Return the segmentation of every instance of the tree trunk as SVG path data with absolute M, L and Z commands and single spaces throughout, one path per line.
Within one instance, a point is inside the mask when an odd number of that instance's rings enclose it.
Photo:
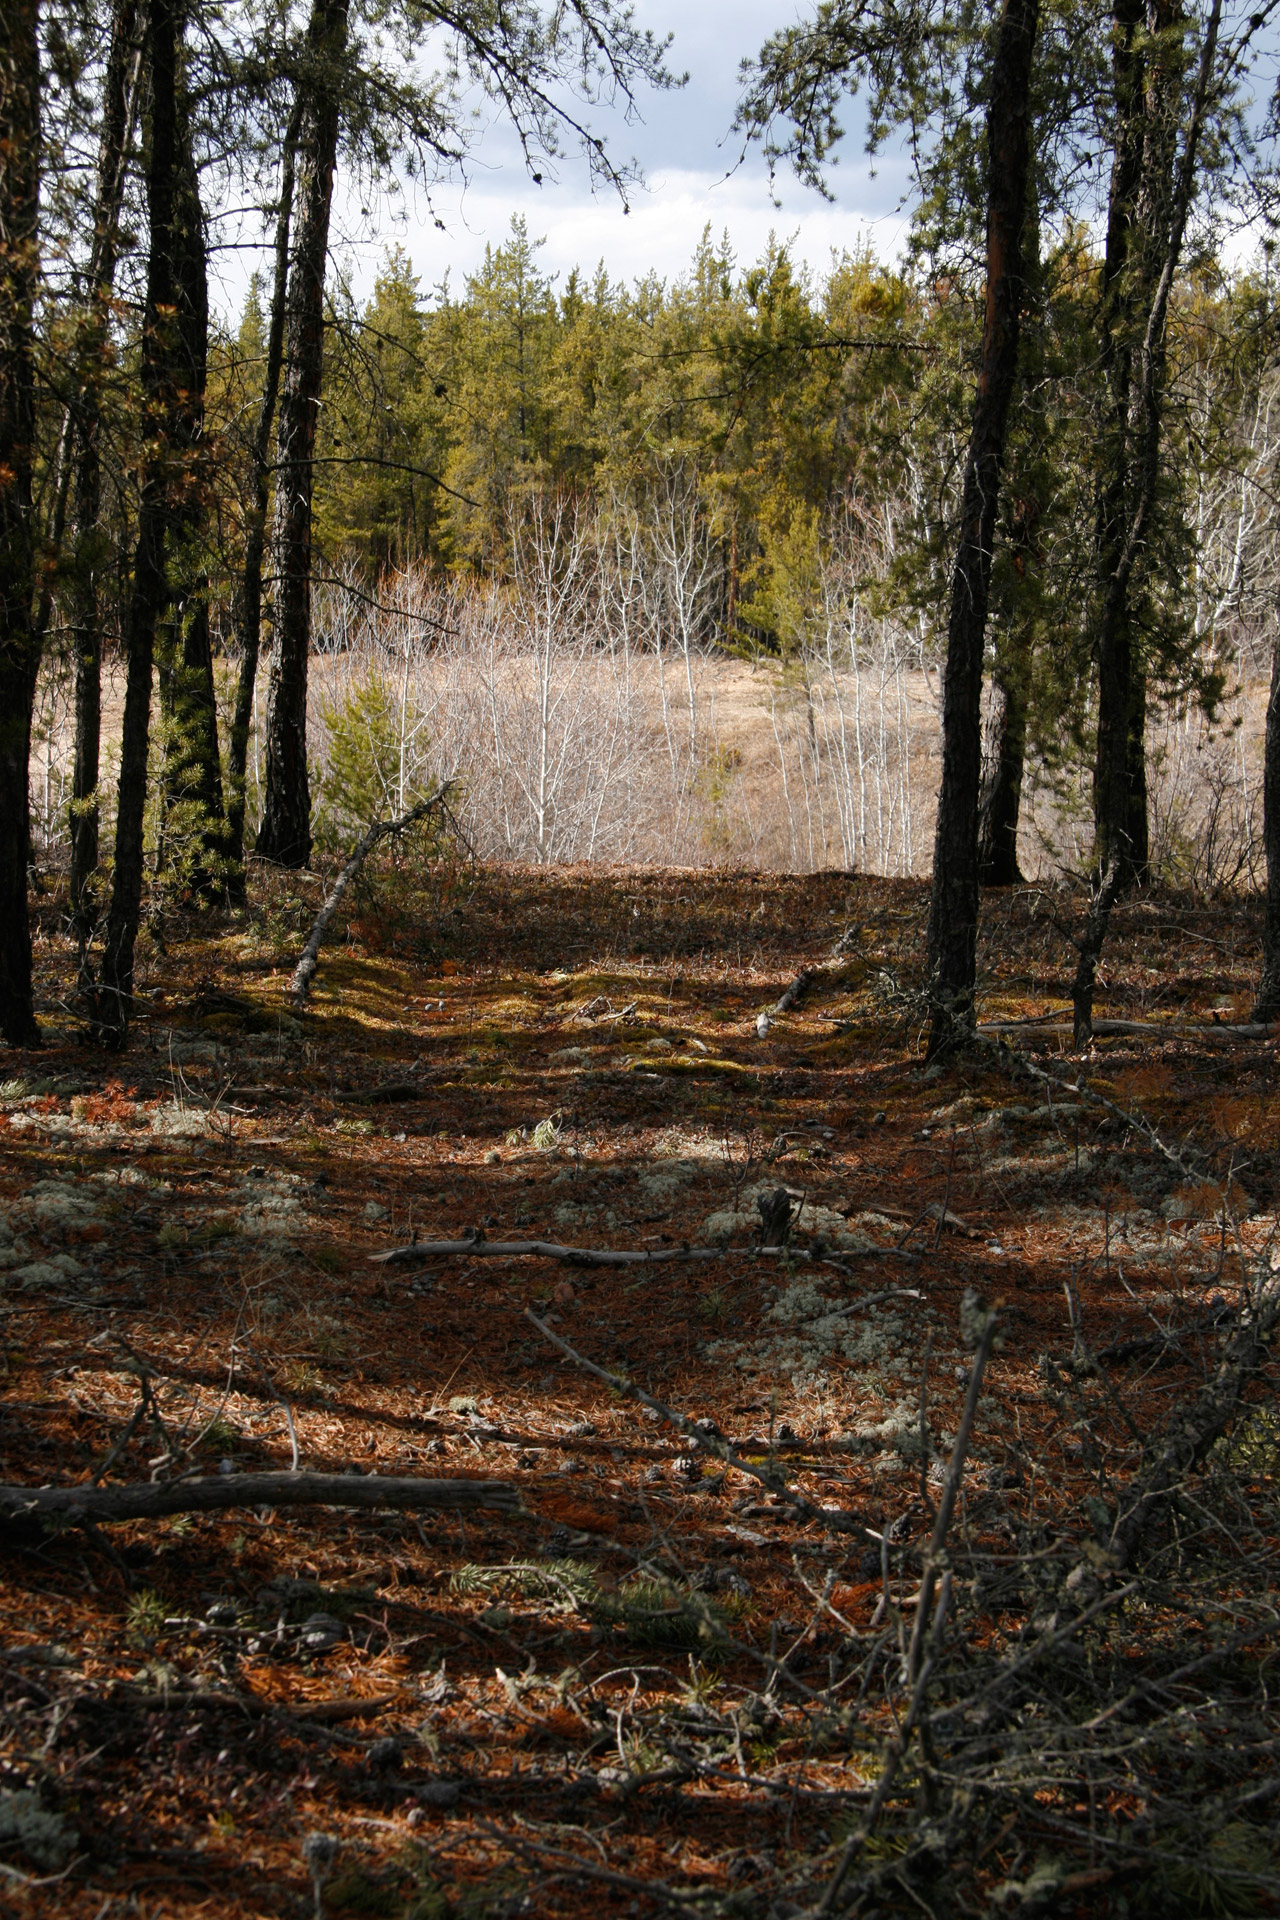
M 1140 665 L 1134 671 L 1130 694 L 1129 721 L 1127 747 L 1127 809 L 1124 827 L 1130 884 L 1141 886 L 1148 878 L 1150 859 L 1150 838 L 1146 752 L 1147 701 L 1148 683 L 1145 668 Z
M 981 686 L 996 514 L 1009 408 L 1016 374 L 1023 287 L 1022 243 L 1030 165 L 1030 85 L 1039 0 L 1005 0 L 992 72 L 987 121 L 988 210 L 986 308 L 982 351 L 963 486 L 960 543 L 953 571 L 943 709 L 943 766 L 936 833 L 928 941 L 928 962 L 931 1009 L 930 1056 L 953 1049 L 973 1028 L 979 890 L 978 820 L 981 774 Z
M 1136 49 L 1145 17 L 1144 0 L 1118 0 L 1113 14 L 1112 65 L 1117 124 L 1110 185 L 1098 331 L 1105 412 L 1101 438 L 1103 477 L 1096 510 L 1095 563 L 1101 594 L 1096 650 L 1098 673 L 1098 717 L 1094 776 L 1095 858 L 1100 877 L 1117 862 L 1119 887 L 1128 882 L 1127 830 L 1130 817 L 1128 786 L 1129 713 L 1133 675 L 1132 646 L 1126 594 L 1113 591 L 1126 546 L 1131 450 L 1130 439 L 1133 378 L 1133 312 L 1138 296 L 1133 283 L 1136 209 L 1141 189 L 1144 158 L 1141 111 L 1143 57 Z
M 1129 10 L 1115 40 L 1118 141 L 1111 188 L 1104 284 L 1103 364 L 1110 391 L 1109 428 L 1103 447 L 1104 484 L 1098 519 L 1098 728 L 1095 773 L 1095 856 L 1099 878 L 1086 941 L 1074 990 L 1077 1047 L 1088 1044 L 1079 1009 L 1093 996 L 1085 966 L 1096 968 L 1116 897 L 1143 876 L 1149 859 L 1145 757 L 1146 664 L 1136 655 L 1132 588 L 1145 549 L 1156 502 L 1166 383 L 1167 312 L 1196 186 L 1198 154 L 1216 63 L 1222 0 L 1211 0 L 1181 153 L 1175 147 L 1182 94 L 1179 68 L 1163 66 L 1162 36 L 1172 17 L 1163 1 L 1141 57 L 1133 52 L 1142 18 Z
M 1006 888 L 1022 883 L 1017 848 L 1027 729 L 1027 702 L 1023 684 L 1025 663 L 1021 657 L 997 662 L 993 677 L 993 706 L 985 755 L 986 767 L 979 807 L 979 876 L 982 885 Z M 1005 645 L 1022 656 L 1029 650 L 1030 635 L 1021 632 L 1008 638 Z
M 33 326 L 38 264 L 39 74 L 37 0 L 6 0 L 0 11 L 0 1033 L 13 1045 L 38 1044 L 27 895 L 30 731 L 39 649 L 34 616 L 35 572 L 32 466 L 35 419 Z
M 1280 1015 L 1280 643 L 1274 642 L 1265 735 L 1263 805 L 1263 829 L 1267 882 L 1263 936 L 1263 967 L 1252 1017 L 1253 1021 L 1270 1022 Z
M 88 314 L 80 347 L 80 384 L 72 416 L 76 449 L 69 613 L 75 672 L 75 744 L 70 825 L 71 855 L 69 890 L 73 918 L 84 938 L 87 934 L 88 882 L 98 863 L 99 839 L 98 787 L 101 719 L 101 617 L 98 589 L 99 572 L 110 551 L 100 528 L 102 383 L 108 351 L 109 308 L 114 284 L 126 157 L 135 118 L 141 77 L 141 51 L 136 43 L 137 11 L 135 0 L 121 0 L 115 11 L 105 80 L 94 208 L 94 229 L 87 289 Z
M 208 606 L 208 587 L 202 546 L 207 487 L 204 412 L 208 354 L 207 250 L 185 92 L 180 79 L 175 114 L 175 163 L 174 276 L 178 299 L 177 321 L 186 389 L 174 421 L 174 438 L 186 461 L 185 485 L 170 518 L 167 566 L 171 616 L 160 628 L 160 686 L 164 733 L 164 766 L 161 790 L 164 824 L 164 877 L 184 898 L 209 900 L 225 895 L 223 867 L 225 829 Z
M 267 334 L 263 386 L 252 448 L 244 566 L 237 610 L 239 665 L 229 748 L 229 788 L 227 812 L 227 842 L 230 896 L 237 906 L 245 903 L 244 840 L 248 746 L 260 652 L 262 601 L 262 575 L 270 481 L 270 450 L 282 364 L 299 105 L 295 107 L 284 143 L 275 242 L 274 275 Z
M 309 31 L 310 70 L 300 118 L 297 157 L 298 226 L 286 297 L 286 351 L 277 445 L 275 541 L 278 580 L 266 723 L 266 794 L 255 850 L 262 856 L 288 868 L 306 866 L 311 848 L 306 716 L 311 617 L 311 551 L 313 459 L 323 369 L 325 265 L 338 131 L 338 68 L 346 47 L 347 0 L 315 0 Z
M 192 214 L 183 179 L 183 127 L 178 96 L 179 42 L 173 0 L 151 0 L 148 27 L 151 85 L 151 115 L 147 170 L 149 253 L 140 371 L 144 408 L 144 446 L 133 591 L 126 628 L 127 684 L 122 730 L 113 885 L 94 1017 L 96 1032 L 107 1044 L 123 1045 L 132 1011 L 134 952 L 141 910 L 152 679 L 158 627 L 169 609 L 168 549 L 170 533 L 192 514 L 194 454 L 198 453 L 203 401 L 203 369 L 191 359 L 201 333 L 201 314 L 190 310 L 201 291 L 190 262 L 191 236 L 180 231 Z

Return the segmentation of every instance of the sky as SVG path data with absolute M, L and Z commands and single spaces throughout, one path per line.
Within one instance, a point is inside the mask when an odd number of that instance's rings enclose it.
M 668 282 L 686 269 L 708 222 L 717 240 L 725 230 L 741 266 L 760 256 L 772 232 L 820 274 L 835 251 L 867 244 L 886 263 L 897 259 L 905 228 L 899 205 L 907 182 L 901 161 L 886 155 L 874 176 L 855 136 L 847 138 L 832 178 L 834 205 L 785 174 L 775 184 L 781 207 L 772 203 L 766 167 L 756 152 L 738 166 L 741 143 L 730 132 L 737 96 L 739 62 L 802 10 L 791 0 L 635 0 L 636 24 L 674 35 L 668 65 L 689 75 L 687 87 L 668 93 L 646 92 L 638 102 L 643 119 L 627 125 L 620 110 L 594 109 L 591 124 L 607 134 L 615 157 L 639 159 L 646 183 L 632 192 L 627 214 L 615 194 L 591 189 L 585 162 L 570 152 L 538 187 L 529 178 L 514 140 L 499 121 L 485 125 L 473 152 L 467 186 L 438 186 L 432 200 L 446 231 L 437 230 L 423 199 L 407 186 L 401 203 L 384 196 L 362 220 L 358 198 L 339 184 L 334 213 L 334 248 L 358 295 L 366 295 L 389 245 L 403 246 L 426 294 L 448 273 L 455 292 L 482 260 L 486 246 L 504 242 L 514 214 L 524 214 L 532 237 L 546 240 L 539 257 L 543 270 L 564 279 L 575 264 L 590 274 L 601 261 L 612 278 L 629 283 L 653 269 Z M 237 308 L 242 294 L 231 279 L 224 286 L 222 305 Z

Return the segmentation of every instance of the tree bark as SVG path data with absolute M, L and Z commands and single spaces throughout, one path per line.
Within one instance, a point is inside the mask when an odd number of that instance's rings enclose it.
M 39 120 L 40 99 L 37 0 L 6 0 L 0 11 L 0 1033 L 13 1045 L 38 1044 L 27 897 L 30 733 L 39 648 L 34 612 L 35 568 L 32 468 L 35 419 L 33 330 L 38 264 Z
M 1038 0 L 1005 0 L 991 76 L 987 121 L 988 214 L 986 307 L 982 350 L 963 485 L 960 542 L 953 571 L 943 709 L 943 766 L 936 833 L 928 940 L 929 991 L 931 1006 L 930 1057 L 961 1044 L 973 1027 L 979 892 L 978 821 L 981 775 L 981 686 L 994 535 L 1009 408 L 1016 375 L 1020 316 L 1023 299 L 1022 241 L 1031 158 L 1030 82 L 1038 19 Z
M 149 254 L 140 371 L 144 408 L 144 453 L 132 598 L 126 628 L 127 678 L 121 743 L 114 872 L 100 980 L 93 1007 L 95 1031 L 107 1045 L 123 1046 L 132 1012 L 134 954 L 141 909 L 152 681 L 158 628 L 169 610 L 168 546 L 171 531 L 191 512 L 193 453 L 198 448 L 203 399 L 203 369 L 191 359 L 202 328 L 200 314 L 189 309 L 200 293 L 187 254 L 191 241 L 179 229 L 192 212 L 183 189 L 182 127 L 179 100 L 179 24 L 173 0 L 150 0 L 148 28 L 151 104 L 147 172 Z
M 246 524 L 246 549 L 236 617 L 238 631 L 239 665 L 229 747 L 227 831 L 230 894 L 234 904 L 242 905 L 246 897 L 244 866 L 244 833 L 248 745 L 260 654 L 263 562 L 270 483 L 270 449 L 282 366 L 290 233 L 294 195 L 296 145 L 299 128 L 299 101 L 296 105 L 284 142 L 274 253 L 274 278 L 269 314 L 262 393 L 251 452 L 250 496 Z
M 347 0 L 315 0 L 309 31 L 307 89 L 300 116 L 297 155 L 297 236 L 290 268 L 286 304 L 286 353 L 277 442 L 276 505 L 276 609 L 266 721 L 266 794 L 255 850 L 263 857 L 289 868 L 307 865 L 312 847 L 307 759 L 307 685 L 311 627 L 311 555 L 313 460 L 323 370 L 325 265 L 339 122 L 339 67 L 346 47 Z
M 1273 644 L 1272 664 L 1265 733 L 1263 799 L 1263 832 L 1267 882 L 1263 936 L 1263 966 L 1251 1019 L 1271 1023 L 1280 1013 L 1280 640 Z
M 87 280 L 87 313 L 79 350 L 79 388 L 70 416 L 76 447 L 69 609 L 75 676 L 75 742 L 70 823 L 71 853 L 69 891 L 73 920 L 86 935 L 87 885 L 98 863 L 102 637 L 98 579 L 110 550 L 100 527 L 102 387 L 108 353 L 109 311 L 119 247 L 119 223 L 127 152 L 136 115 L 142 64 L 137 35 L 137 0 L 120 0 L 113 14 L 111 43 L 104 80 L 102 118 L 94 202 L 94 229 Z

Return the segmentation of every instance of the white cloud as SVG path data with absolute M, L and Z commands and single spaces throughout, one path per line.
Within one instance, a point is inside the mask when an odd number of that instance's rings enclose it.
M 796 16 L 793 7 L 770 0 L 636 0 L 637 24 L 676 35 L 668 59 L 674 72 L 689 71 L 689 85 L 678 91 L 648 94 L 639 101 L 640 120 L 603 106 L 589 116 L 617 160 L 638 159 L 646 178 L 625 215 L 616 196 L 591 192 L 584 162 L 572 153 L 544 171 L 544 185 L 532 183 L 510 130 L 496 120 L 484 126 L 473 151 L 469 185 L 436 188 L 431 204 L 410 184 L 400 196 L 362 197 L 340 180 L 335 205 L 334 250 L 360 295 L 367 293 L 388 245 L 403 245 L 427 292 L 448 272 L 455 291 L 481 262 L 486 244 L 502 245 L 514 214 L 524 214 L 532 236 L 547 237 L 540 264 L 563 278 L 574 265 L 592 273 L 601 259 L 612 279 L 629 283 L 653 269 L 668 283 L 686 270 L 704 228 L 709 224 L 717 240 L 725 229 L 741 268 L 760 256 L 772 231 L 820 275 L 833 252 L 869 243 L 878 257 L 890 263 L 898 257 L 906 224 L 900 203 L 908 184 L 902 160 L 886 154 L 874 175 L 858 146 L 859 114 L 851 108 L 839 164 L 830 175 L 836 199 L 830 203 L 783 174 L 775 185 L 782 206 L 773 205 L 766 168 L 755 151 L 739 165 L 741 141 L 730 133 L 743 58 L 755 54 L 766 36 Z M 238 310 L 255 258 L 251 250 L 221 255 L 221 305 L 226 313 Z

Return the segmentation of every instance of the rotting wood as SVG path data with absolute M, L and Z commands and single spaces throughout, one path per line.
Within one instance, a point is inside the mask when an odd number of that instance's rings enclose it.
M 493 1511 L 514 1514 L 524 1511 L 514 1483 L 490 1480 L 432 1479 L 275 1471 L 222 1475 L 104 1487 L 77 1485 L 40 1488 L 0 1484 L 0 1518 L 47 1517 L 101 1523 L 234 1508 L 305 1506 Z
M 437 811 L 448 817 L 448 797 L 455 783 L 447 780 L 433 795 L 394 820 L 375 823 L 369 827 L 350 855 L 331 891 L 319 911 L 293 976 L 290 990 L 295 1003 L 302 1006 L 319 966 L 319 951 L 330 923 L 348 887 L 357 876 L 370 852 L 382 839 L 402 834 Z

